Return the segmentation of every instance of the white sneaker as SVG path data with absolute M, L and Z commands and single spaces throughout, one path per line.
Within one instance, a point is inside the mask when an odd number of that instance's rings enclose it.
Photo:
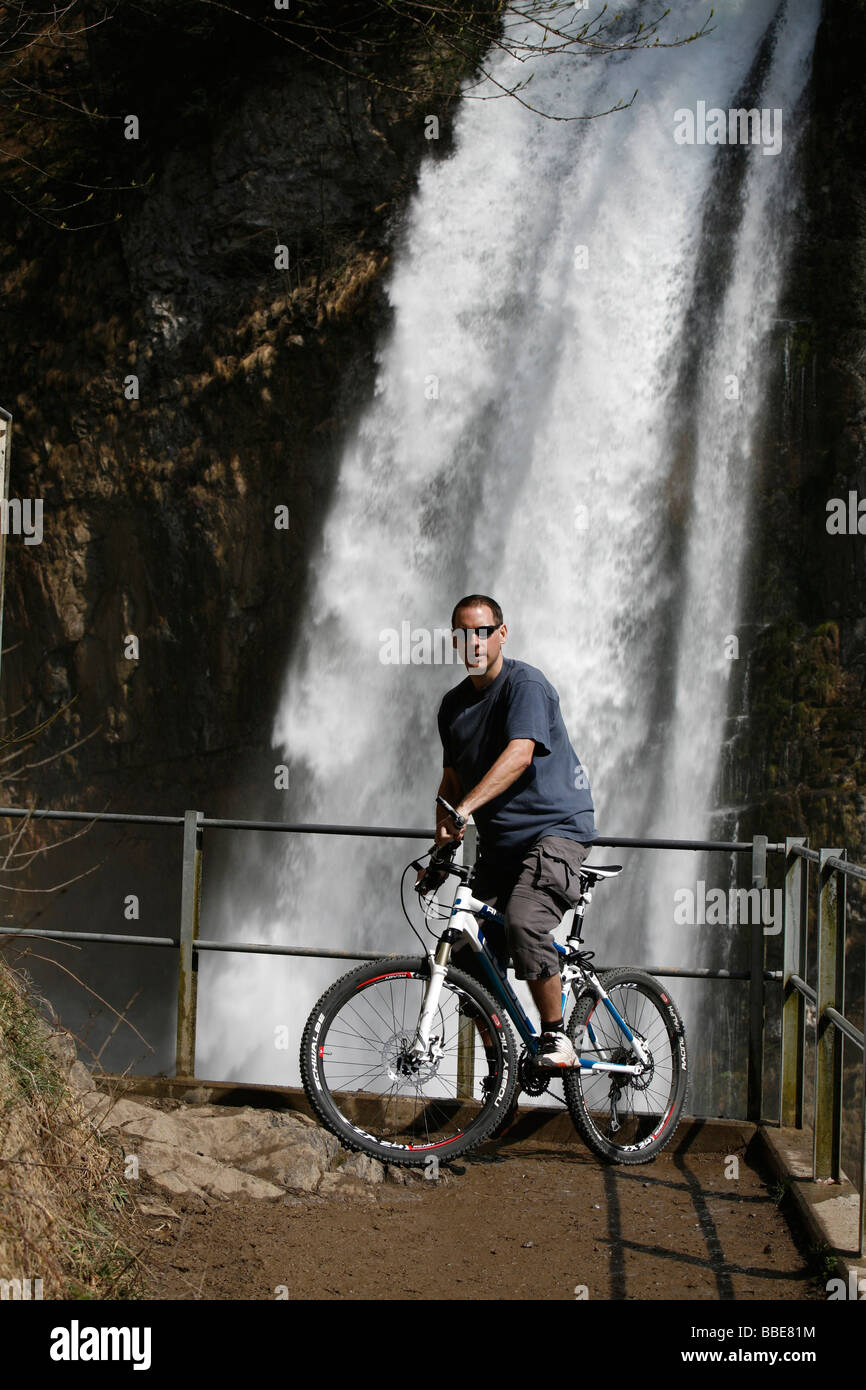
M 578 1056 L 570 1039 L 564 1031 L 560 1030 L 545 1031 L 540 1038 L 539 1052 L 536 1059 L 536 1065 L 543 1068 L 554 1068 L 567 1067 L 572 1068 L 579 1064 Z

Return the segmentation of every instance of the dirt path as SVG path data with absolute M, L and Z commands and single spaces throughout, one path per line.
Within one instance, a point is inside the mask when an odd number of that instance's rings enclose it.
M 473 1299 L 590 1300 L 826 1300 L 810 1253 L 798 1246 L 761 1173 L 740 1154 L 738 1176 L 725 1176 L 732 1166 L 721 1153 L 662 1156 L 652 1164 L 632 1169 L 603 1167 L 583 1151 L 527 1140 L 504 1144 L 451 1165 L 438 1183 L 415 1176 L 407 1185 L 387 1182 L 343 1196 L 288 1195 L 276 1202 L 242 1200 L 174 1205 L 175 1216 L 141 1216 L 142 1257 L 154 1275 L 152 1297 L 161 1300 L 365 1299 L 376 1300 Z

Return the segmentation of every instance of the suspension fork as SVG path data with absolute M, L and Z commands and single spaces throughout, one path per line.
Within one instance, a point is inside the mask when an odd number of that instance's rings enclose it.
M 439 1005 L 442 987 L 448 969 L 453 943 L 460 938 L 461 933 L 453 928 L 446 928 L 439 941 L 431 967 L 430 979 L 426 988 L 414 1039 L 410 1051 L 413 1056 L 426 1057 L 429 1048 L 431 1024 Z

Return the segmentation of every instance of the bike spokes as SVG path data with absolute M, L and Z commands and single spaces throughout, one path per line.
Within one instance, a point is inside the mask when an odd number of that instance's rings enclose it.
M 310 1017 L 302 1045 L 301 1066 L 306 1091 L 315 1109 L 346 1143 L 391 1162 L 420 1162 L 425 1150 L 462 1151 L 480 1141 L 493 1126 L 513 1086 L 512 1043 L 485 992 L 456 972 L 448 972 L 431 1024 L 428 1045 L 419 1050 L 415 1036 L 429 978 L 427 962 L 411 961 L 412 970 L 358 970 L 329 990 Z

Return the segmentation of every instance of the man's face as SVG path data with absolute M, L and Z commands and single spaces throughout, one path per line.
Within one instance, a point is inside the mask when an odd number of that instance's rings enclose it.
M 455 621 L 453 643 L 470 674 L 480 675 L 485 673 L 498 662 L 501 647 L 507 635 L 507 627 L 503 624 L 498 626 L 490 608 L 485 604 L 458 609 Z

